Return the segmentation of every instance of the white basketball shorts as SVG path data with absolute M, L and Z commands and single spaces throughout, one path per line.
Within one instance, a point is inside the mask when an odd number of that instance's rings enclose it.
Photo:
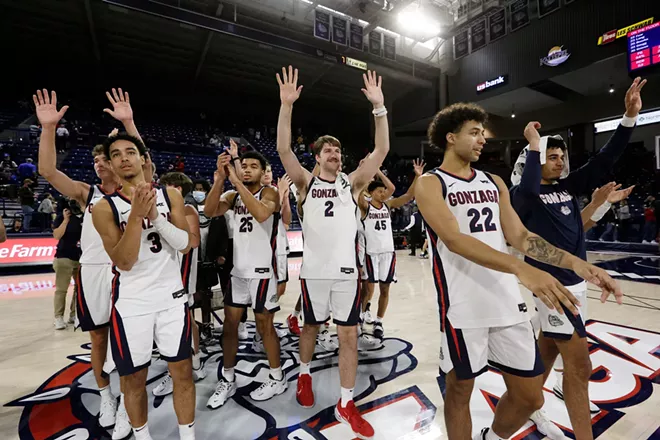
M 361 309 L 360 284 L 357 279 L 341 280 L 301 279 L 302 297 L 302 305 L 305 323 L 320 325 L 328 320 L 332 310 L 333 322 L 338 325 L 347 326 L 357 325 Z
M 266 311 L 274 313 L 280 310 L 276 289 L 277 280 L 274 275 L 269 278 L 264 279 L 231 277 L 231 289 L 225 297 L 225 305 L 241 308 L 246 308 L 251 305 L 255 313 L 262 313 Z
M 396 252 L 385 252 L 387 253 L 372 254 L 367 254 L 365 264 L 368 280 L 371 283 L 389 283 L 396 282 Z
M 285 283 L 289 281 L 288 268 L 288 257 L 286 254 L 277 255 L 277 275 L 278 283 Z
M 184 303 L 159 312 L 149 314 L 125 317 L 121 316 L 115 307 L 112 311 L 110 336 L 113 356 L 119 375 L 124 376 L 129 375 L 149 366 L 151 362 L 152 352 L 154 341 L 162 358 L 168 362 L 177 362 L 187 359 L 191 356 L 192 330 L 191 316 L 188 305 Z
M 78 326 L 84 331 L 90 331 L 99 329 L 109 325 L 112 303 L 112 265 L 87 265 L 81 264 L 76 281 L 77 289 L 76 310 L 76 318 Z
M 578 309 L 579 313 L 576 317 L 569 310 L 562 305 L 564 314 L 557 313 L 557 310 L 549 309 L 540 299 L 535 296 L 534 299 L 542 331 L 544 336 L 549 338 L 565 340 L 570 340 L 574 332 L 580 337 L 584 339 L 587 335 L 584 323 L 587 312 L 587 285 L 585 281 L 578 284 L 571 286 L 565 286 L 579 301 L 581 305 Z
M 444 332 L 441 333 L 442 343 L 440 353 L 440 369 L 446 374 L 455 369 L 458 379 L 471 379 L 487 371 L 488 363 L 506 373 L 522 377 L 535 377 L 544 373 L 544 368 L 537 345 L 534 331 L 530 322 L 526 321 L 509 326 L 503 327 L 459 329 L 454 328 L 447 318 Z

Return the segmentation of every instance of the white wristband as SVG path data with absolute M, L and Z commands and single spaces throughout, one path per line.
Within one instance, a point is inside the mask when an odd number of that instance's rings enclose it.
M 372 113 L 375 117 L 381 117 L 387 115 L 387 110 L 385 106 L 378 108 L 373 110 Z
M 612 204 L 606 201 L 605 203 L 598 208 L 597 209 L 591 217 L 590 219 L 595 222 L 597 222 L 601 220 L 604 216 L 610 209 Z
M 189 240 L 189 236 L 187 231 L 178 228 L 159 214 L 156 219 L 152 221 L 153 225 L 167 243 L 178 251 L 181 251 L 188 247 Z

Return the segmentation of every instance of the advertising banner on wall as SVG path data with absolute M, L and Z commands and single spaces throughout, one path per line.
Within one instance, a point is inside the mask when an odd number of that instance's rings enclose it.
M 530 20 L 529 13 L 529 9 L 528 0 L 516 0 L 509 5 L 510 11 L 510 15 L 511 31 L 515 31 L 524 26 L 528 24 Z
M 507 31 L 506 24 L 506 10 L 502 8 L 496 12 L 492 14 L 488 17 L 489 41 L 494 41 L 506 35 Z

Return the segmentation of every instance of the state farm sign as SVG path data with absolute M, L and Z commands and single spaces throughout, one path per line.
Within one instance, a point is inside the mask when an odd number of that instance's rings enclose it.
M 485 91 L 498 86 L 505 85 L 508 81 L 508 75 L 502 75 L 494 79 L 486 81 L 477 85 L 477 94 L 481 93 Z
M 58 241 L 51 237 L 9 237 L 5 242 L 0 244 L 0 266 L 38 265 L 39 264 L 52 264 L 56 251 Z

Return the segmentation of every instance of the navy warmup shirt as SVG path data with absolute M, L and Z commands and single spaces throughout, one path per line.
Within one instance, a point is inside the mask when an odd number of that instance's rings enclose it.
M 520 184 L 510 189 L 512 204 L 527 229 L 543 238 L 551 244 L 586 261 L 586 244 L 577 195 L 590 194 L 597 187 L 603 184 L 603 179 L 612 168 L 625 149 L 632 135 L 636 119 L 625 117 L 605 146 L 582 167 L 572 172 L 564 179 L 560 179 L 556 183 L 547 185 L 541 184 L 541 173 L 540 152 L 529 150 Z M 572 271 L 553 266 L 525 257 L 525 261 L 535 267 L 549 273 L 567 287 L 584 281 Z

